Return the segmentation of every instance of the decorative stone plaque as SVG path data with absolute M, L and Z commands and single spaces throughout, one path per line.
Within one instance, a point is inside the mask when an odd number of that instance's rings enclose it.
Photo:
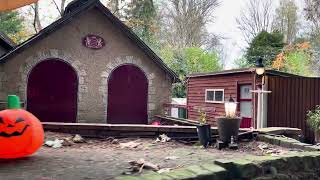
M 103 38 L 99 36 L 90 34 L 86 36 L 83 39 L 83 45 L 88 48 L 93 49 L 100 49 L 104 47 L 105 46 L 105 42 Z

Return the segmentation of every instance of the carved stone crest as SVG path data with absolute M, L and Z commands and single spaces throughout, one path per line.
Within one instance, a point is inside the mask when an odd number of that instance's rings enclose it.
M 103 38 L 99 36 L 90 34 L 86 36 L 83 39 L 83 45 L 88 48 L 93 49 L 100 49 L 104 47 L 105 46 L 105 42 Z

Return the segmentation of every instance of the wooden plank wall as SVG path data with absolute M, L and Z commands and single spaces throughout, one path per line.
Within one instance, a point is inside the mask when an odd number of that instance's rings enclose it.
M 268 77 L 268 89 L 273 92 L 268 95 L 268 127 L 291 127 L 298 128 L 302 129 L 305 136 L 308 140 L 313 141 L 314 135 L 312 130 L 307 126 L 306 118 L 307 110 L 314 109 L 316 105 L 320 105 L 320 78 L 313 78 L 291 77 Z
M 187 99 L 188 115 L 188 119 L 197 120 L 199 119 L 199 113 L 197 109 L 199 106 L 207 108 L 206 114 L 207 113 L 208 122 L 212 125 L 216 125 L 215 122 L 216 117 L 221 116 L 225 113 L 224 107 L 224 103 L 209 103 L 205 102 L 205 89 L 224 89 L 225 94 L 224 95 L 225 100 L 229 98 L 230 94 L 236 100 L 238 95 L 237 90 L 237 85 L 244 84 L 253 84 L 253 74 L 249 72 L 244 73 L 240 73 L 221 75 L 209 76 L 197 77 L 193 77 L 189 78 L 187 88 Z

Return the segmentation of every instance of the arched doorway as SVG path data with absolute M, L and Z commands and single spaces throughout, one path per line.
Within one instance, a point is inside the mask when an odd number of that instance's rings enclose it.
M 147 124 L 148 120 L 147 109 L 148 87 L 148 81 L 143 71 L 142 71 L 137 67 L 133 65 L 124 65 L 115 69 L 111 74 L 108 81 L 108 94 L 107 117 L 107 123 L 114 124 Z
M 63 61 L 55 59 L 47 60 L 41 62 L 34 67 L 30 73 L 28 78 L 27 93 L 27 110 L 34 114 L 36 116 L 43 122 L 72 122 L 72 123 L 76 122 L 77 110 L 77 103 L 78 81 L 77 75 L 73 68 L 70 65 Z

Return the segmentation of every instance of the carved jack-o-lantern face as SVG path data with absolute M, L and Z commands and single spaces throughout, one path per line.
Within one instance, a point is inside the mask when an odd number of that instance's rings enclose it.
M 0 117 L 0 129 L 2 129 L 2 131 L 0 131 L 0 137 L 4 137 L 11 138 L 9 137 L 19 136 L 23 135 L 25 131 L 26 131 L 29 126 L 25 121 L 23 118 L 17 118 L 14 123 L 13 121 L 7 120 L 5 122 L 4 118 Z
M 42 126 L 42 125 L 38 119 L 30 113 L 24 110 L 20 109 L 7 109 L 9 110 L 0 111 L 0 158 L 16 158 L 26 156 L 32 154 L 40 148 L 43 143 L 44 136 L 44 132 Z

